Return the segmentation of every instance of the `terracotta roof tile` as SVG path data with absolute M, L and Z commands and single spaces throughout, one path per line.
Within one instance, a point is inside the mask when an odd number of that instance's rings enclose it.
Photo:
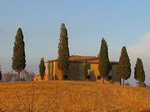
M 73 55 L 69 57 L 69 61 L 86 61 L 98 59 L 98 57 L 92 56 L 81 56 L 77 55 Z
M 99 58 L 95 56 L 83 56 L 77 55 L 73 55 L 69 57 L 69 61 L 72 62 L 82 62 L 80 63 L 87 61 L 90 63 L 94 63 L 98 64 L 99 62 Z M 109 61 L 112 63 L 117 64 L 118 62 L 113 61 Z M 57 59 L 55 60 L 50 60 L 46 62 L 48 63 L 50 61 L 57 61 Z

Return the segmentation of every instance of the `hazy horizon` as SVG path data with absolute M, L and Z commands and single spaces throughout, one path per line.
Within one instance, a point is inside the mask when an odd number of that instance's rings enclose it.
M 13 49 L 16 33 L 18 28 L 21 27 L 23 31 L 25 44 L 27 66 L 26 69 L 32 72 L 38 73 L 38 66 L 42 57 L 46 60 L 49 60 L 57 58 L 57 53 L 61 23 L 65 23 L 66 27 L 68 31 L 70 55 L 96 56 L 99 52 L 101 39 L 104 37 L 108 43 L 109 51 L 109 60 L 119 61 L 120 53 L 122 46 L 126 46 L 132 65 L 132 74 L 129 80 L 130 84 L 136 82 L 133 78 L 134 68 L 137 57 L 142 58 L 144 65 L 146 77 L 146 83 L 150 85 L 150 63 L 149 59 L 150 55 L 150 48 L 149 44 L 150 40 L 150 14 L 149 16 L 150 6 L 149 8 L 150 1 L 148 0 L 140 1 L 142 0 L 127 0 L 123 1 L 115 0 L 116 1 L 110 0 L 102 0 L 98 1 L 98 0 L 93 1 L 89 0 L 68 0 L 62 1 L 54 0 L 56 1 L 48 0 L 25 0 L 27 1 L 19 0 L 0 0 L 0 17 L 1 15 L 0 24 L 0 63 L 2 68 L 2 72 L 8 72 L 12 71 L 11 65 L 11 61 Z

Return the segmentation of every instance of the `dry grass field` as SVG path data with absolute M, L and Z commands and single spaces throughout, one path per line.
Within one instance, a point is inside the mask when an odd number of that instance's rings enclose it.
M 40 82 L 26 82 L 4 83 L 0 83 L 0 112 L 150 112 L 150 88 L 133 87 L 116 85 L 110 84 L 102 84 L 97 82 L 93 82 L 67 81 L 44 81 Z

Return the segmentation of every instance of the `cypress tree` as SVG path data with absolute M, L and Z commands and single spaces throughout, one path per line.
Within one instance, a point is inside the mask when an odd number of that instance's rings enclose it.
M 134 77 L 138 82 L 139 80 L 139 85 L 140 83 L 144 83 L 145 79 L 145 73 L 142 60 L 139 58 L 137 58 L 136 64 L 134 70 L 135 70 L 134 73 Z
M 62 72 L 63 77 L 65 75 L 67 75 L 67 73 L 69 65 L 69 54 L 68 39 L 68 35 L 67 30 L 64 23 L 61 24 L 60 32 L 60 36 L 58 48 L 58 67 Z
M 126 47 L 124 46 L 123 46 L 121 51 L 121 55 L 119 60 L 118 69 L 117 67 L 118 74 L 121 80 L 122 78 L 123 80 L 123 86 L 124 84 L 124 80 L 126 80 L 130 77 L 131 71 L 131 66 L 129 57 L 127 53 Z M 121 82 L 120 83 L 121 85 Z
M 12 61 L 12 65 L 13 71 L 14 69 L 17 73 L 18 71 L 18 80 L 20 80 L 20 72 L 25 69 L 26 65 L 25 52 L 25 46 L 23 33 L 21 28 L 19 28 L 16 35 L 14 44 L 13 53 Z
M 101 42 L 101 46 L 99 56 L 99 65 L 98 69 L 99 67 L 99 72 L 101 76 L 103 78 L 103 82 L 104 84 L 104 79 L 108 76 L 109 72 L 109 65 L 111 64 L 109 64 L 108 49 L 107 43 L 104 38 L 103 38 Z
M 41 60 L 39 66 L 39 70 L 41 78 L 42 80 L 44 78 L 45 68 L 44 58 L 41 58 Z

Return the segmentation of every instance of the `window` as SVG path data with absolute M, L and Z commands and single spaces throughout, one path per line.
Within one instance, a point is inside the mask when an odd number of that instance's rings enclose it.
M 91 69 L 91 64 L 87 64 L 87 69 Z
M 101 79 L 101 76 L 97 76 L 97 79 Z
M 108 76 L 108 80 L 112 80 L 112 76 Z
M 68 79 L 68 75 L 64 75 L 64 79 Z

